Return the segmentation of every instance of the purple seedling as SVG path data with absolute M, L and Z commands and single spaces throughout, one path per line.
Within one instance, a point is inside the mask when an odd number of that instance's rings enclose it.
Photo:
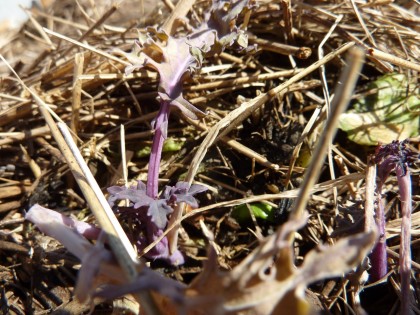
M 185 100 L 182 93 L 184 80 L 200 69 L 205 56 L 222 52 L 225 47 L 232 44 L 240 37 L 240 42 L 245 44 L 241 48 L 246 48 L 245 34 L 236 27 L 234 23 L 237 17 L 248 4 L 248 0 L 241 0 L 234 2 L 219 1 L 215 0 L 201 25 L 187 36 L 176 38 L 153 28 L 148 28 L 140 34 L 139 39 L 135 44 L 134 51 L 130 53 L 119 51 L 132 64 L 125 69 L 127 74 L 144 67 L 152 68 L 159 73 L 158 100 L 160 104 L 160 109 L 157 116 L 152 123 L 154 133 L 149 162 L 147 181 L 146 185 L 140 182 L 136 187 L 111 187 L 107 190 L 111 194 L 110 201 L 123 216 L 129 216 L 133 219 L 135 234 L 138 234 L 136 244 L 140 250 L 161 237 L 167 224 L 167 218 L 172 212 L 177 202 L 185 202 L 194 208 L 198 205 L 193 195 L 205 190 L 203 186 L 194 185 L 190 187 L 188 183 L 182 182 L 177 183 L 175 187 L 167 187 L 159 197 L 158 192 L 159 169 L 164 141 L 167 137 L 168 124 L 171 108 L 176 107 L 186 116 L 191 119 L 195 119 L 206 114 Z M 179 264 L 183 262 L 182 255 L 177 251 L 171 254 L 168 245 L 168 241 L 165 236 L 146 256 L 152 259 L 160 258 L 169 260 L 173 264 Z M 115 201 L 129 199 L 131 203 L 128 207 L 118 207 Z
M 371 280 L 377 281 L 386 276 L 387 270 L 387 256 L 386 252 L 385 221 L 384 206 L 381 195 L 382 189 L 385 182 L 392 171 L 396 172 L 401 204 L 401 213 L 402 219 L 401 228 L 400 259 L 401 292 L 402 298 L 402 314 L 410 314 L 410 286 L 411 264 L 411 257 L 410 238 L 412 205 L 411 180 L 408 164 L 418 159 L 418 155 L 416 154 L 407 147 L 407 140 L 401 141 L 396 140 L 387 145 L 382 145 L 377 147 L 374 160 L 378 168 L 378 179 L 377 190 L 378 206 L 375 218 L 380 235 L 379 240 L 370 257 L 372 266 L 371 271 Z

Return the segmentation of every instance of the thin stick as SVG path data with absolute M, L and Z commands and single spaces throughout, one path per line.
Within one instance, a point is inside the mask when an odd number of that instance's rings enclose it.
M 20 147 L 24 155 L 28 162 L 30 168 L 36 179 L 38 179 L 41 177 L 42 173 L 41 169 L 38 164 L 34 161 L 25 148 L 21 143 L 20 146 Z
M 118 4 L 115 4 L 111 6 L 111 7 L 108 11 L 103 14 L 101 18 L 96 21 L 84 34 L 77 39 L 77 41 L 81 42 L 82 41 L 88 36 L 97 28 L 105 22 L 118 8 Z M 65 56 L 66 55 L 70 52 L 73 47 L 71 46 L 61 54 L 61 56 Z
M 102 17 L 95 22 L 82 36 L 78 38 L 78 41 L 82 41 L 83 40 L 88 36 L 97 28 L 101 25 L 113 14 L 119 9 L 119 4 L 113 4 L 110 9 L 102 15 Z
M 313 158 L 306 172 L 303 182 L 301 186 L 299 195 L 294 204 L 290 216 L 292 221 L 302 217 L 308 201 L 310 197 L 310 192 L 315 183 L 318 179 L 320 172 L 322 163 L 324 162 L 325 157 L 330 140 L 333 136 L 335 134 L 339 116 L 346 108 L 351 98 L 352 93 L 356 84 L 364 59 L 364 54 L 362 49 L 355 47 L 348 52 L 347 65 L 341 75 L 339 81 L 340 83 L 337 87 L 335 96 L 331 105 L 331 114 L 325 125 L 324 131 L 318 141 L 318 144 L 314 151 Z
M 127 165 L 126 154 L 125 135 L 125 128 L 123 124 L 121 124 L 120 127 L 120 136 L 121 150 L 122 164 L 123 178 L 125 187 L 128 187 L 128 178 Z
M 383 60 L 398 66 L 420 72 L 420 64 L 418 63 L 412 62 L 381 51 L 377 49 L 373 48 L 368 48 L 366 54 L 367 52 L 367 55 L 377 59 Z
M 175 9 L 175 5 L 170 1 L 172 0 L 163 0 L 164 4 L 168 7 L 169 10 L 173 11 Z
M 400 254 L 400 263 L 401 293 L 402 297 L 401 314 L 408 315 L 413 314 L 411 306 L 413 299 L 413 295 L 410 289 L 411 267 L 411 237 L 410 233 L 411 227 L 412 197 L 411 186 L 412 185 L 410 171 L 408 167 L 404 170 L 403 167 L 398 167 L 397 165 L 396 169 L 398 185 L 400 193 L 402 222 L 401 227 L 401 238 L 399 256 Z
M 300 150 L 305 138 L 306 138 L 313 126 L 321 111 L 321 107 L 317 107 L 314 111 L 309 121 L 306 125 L 299 139 L 298 143 L 295 147 L 293 151 L 291 159 L 286 177 L 285 184 L 286 187 L 288 187 L 294 167 L 294 166 L 299 155 Z
M 310 57 L 313 51 L 308 47 L 300 47 L 283 44 L 264 39 L 259 38 L 249 33 L 248 37 L 250 44 L 257 44 L 259 49 L 273 52 L 284 55 L 292 55 L 297 57 L 300 59 L 306 59 Z
M 88 74 L 84 74 L 80 76 L 80 80 L 84 80 L 88 81 L 93 80 L 109 80 L 124 79 L 129 80 L 134 78 L 149 79 L 154 79 L 158 78 L 156 72 L 149 71 L 144 69 L 140 69 L 139 71 L 126 75 L 122 73 L 102 73 Z
M 50 49 L 55 50 L 56 48 L 55 46 L 45 32 L 42 27 L 36 19 L 32 16 L 31 11 L 21 6 L 20 6 L 26 13 L 37 31 L 50 47 Z
M 258 153 L 235 140 L 225 136 L 225 137 L 221 138 L 221 141 L 225 143 L 235 150 L 254 160 L 258 163 L 263 166 L 275 170 L 273 171 L 277 171 L 280 169 L 279 165 L 271 162 L 264 156 Z
M 293 30 L 292 18 L 291 5 L 291 0 L 282 0 L 280 4 L 281 4 L 282 9 L 283 13 L 283 18 L 285 26 L 286 33 L 288 42 L 294 41 Z
M 325 98 L 325 104 L 327 111 L 327 119 L 331 108 L 329 90 L 325 72 L 325 65 L 322 65 L 319 69 L 323 90 L 324 100 Z M 319 59 L 322 59 L 324 55 L 323 46 L 343 18 L 343 15 L 339 15 L 336 19 L 334 23 L 331 27 L 327 34 L 325 35 L 318 48 L 318 55 Z M 335 179 L 335 175 L 332 154 L 332 137 L 328 146 L 328 161 L 331 179 Z M 336 188 L 333 189 L 335 214 L 338 215 L 337 202 L 337 197 L 338 193 Z
M 220 80 L 212 82 L 203 83 L 186 87 L 185 91 L 192 91 L 207 90 L 215 88 L 221 88 L 233 86 L 237 86 L 243 84 L 263 81 L 268 80 L 276 79 L 282 77 L 288 77 L 302 71 L 302 69 L 293 69 L 291 70 L 284 70 L 271 73 L 267 73 L 256 75 L 244 77 L 235 78 L 231 79 Z
M 353 10 L 361 26 L 364 31 L 370 42 L 373 46 L 377 47 L 377 46 L 364 21 L 354 1 L 355 0 L 350 0 Z
M 46 28 L 43 28 L 45 32 L 51 35 L 66 41 L 90 51 L 94 52 L 94 53 L 106 58 L 122 64 L 126 66 L 131 65 L 130 63 L 121 59 L 116 57 L 116 56 L 110 54 L 95 48 L 89 45 L 85 44 L 82 43 L 63 35 L 50 30 Z

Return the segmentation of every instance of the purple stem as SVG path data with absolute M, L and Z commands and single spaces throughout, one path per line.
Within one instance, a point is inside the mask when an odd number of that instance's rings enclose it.
M 411 267 L 411 252 L 410 243 L 411 237 L 410 233 L 411 227 L 412 198 L 411 187 L 411 181 L 410 172 L 407 166 L 403 167 L 397 166 L 396 171 L 400 195 L 401 207 L 402 222 L 401 226 L 400 257 L 401 296 L 402 300 L 401 310 L 401 314 L 406 315 L 413 314 L 410 301 L 411 299 L 410 285 Z
M 386 224 L 385 219 L 384 206 L 381 194 L 383 183 L 379 182 L 377 187 L 377 191 L 378 205 L 377 210 L 375 213 L 375 219 L 376 225 L 378 229 L 379 235 L 379 239 L 372 252 L 370 257 L 372 266 L 371 271 L 371 281 L 375 282 L 383 278 L 387 273 L 387 262 L 386 241 L 385 226 Z
M 158 114 L 154 123 L 154 127 L 155 131 L 151 151 L 146 188 L 146 194 L 152 198 L 157 199 L 158 195 L 158 186 L 159 170 L 160 164 L 163 145 L 165 140 L 167 136 L 167 132 L 168 120 L 170 108 L 170 101 L 161 100 L 161 105 L 160 110 Z

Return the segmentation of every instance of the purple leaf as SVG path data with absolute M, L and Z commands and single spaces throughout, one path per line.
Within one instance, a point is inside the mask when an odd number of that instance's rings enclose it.
M 213 1 L 210 13 L 206 14 L 204 23 L 187 37 L 176 38 L 152 27 L 140 31 L 139 39 L 135 44 L 134 49 L 130 54 L 118 50 L 118 53 L 124 55 L 132 65 L 127 67 L 126 74 L 130 73 L 135 70 L 146 66 L 157 70 L 160 77 L 159 94 L 162 101 L 169 101 L 171 105 L 178 107 L 184 114 L 191 118 L 204 115 L 204 113 L 185 100 L 182 95 L 182 84 L 184 79 L 200 68 L 205 54 L 216 54 L 222 52 L 227 45 L 232 45 L 239 35 L 246 36 L 239 32 L 234 22 L 238 16 L 248 4 L 248 0 L 242 0 L 234 2 Z
M 80 240 L 85 238 L 80 238 L 77 234 L 85 237 L 89 239 L 97 239 L 101 231 L 102 230 L 90 224 L 70 218 L 55 211 L 48 209 L 36 204 L 29 209 L 25 217 L 25 218 L 33 223 L 43 232 L 59 240 L 63 239 L 63 241 L 72 243 L 77 249 L 75 247 L 75 252 L 82 253 L 85 246 L 85 242 Z M 76 253 L 73 253 L 76 255 L 80 258 Z
M 122 271 L 116 262 L 111 252 L 98 242 L 94 245 L 85 239 L 80 232 L 85 233 L 90 230 L 85 228 L 87 224 L 67 217 L 57 212 L 43 207 L 39 205 L 35 205 L 26 213 L 26 219 L 32 222 L 44 233 L 56 239 L 61 243 L 73 254 L 81 260 L 82 265 L 78 275 L 75 291 L 75 296 L 82 302 L 88 299 L 99 283 L 102 283 L 101 290 L 97 295 L 115 297 L 123 294 L 140 290 L 154 290 L 177 301 L 183 301 L 183 285 L 171 279 L 165 278 L 159 274 L 145 267 L 134 282 L 127 283 L 125 278 L 121 277 Z M 171 255 L 169 254 L 166 237 L 158 245 L 157 249 L 154 249 L 148 253 L 149 257 L 153 259 L 160 258 L 168 260 L 170 263 L 175 265 L 183 263 L 184 259 L 181 253 L 177 251 Z M 155 234 L 150 237 L 152 241 L 156 240 L 163 232 L 160 230 L 155 230 Z M 100 229 L 93 227 L 99 233 Z
M 195 194 L 203 192 L 207 190 L 205 186 L 194 184 L 190 187 L 188 183 L 183 181 L 176 183 L 175 187 L 167 186 L 164 193 L 165 199 L 169 200 L 168 201 L 177 203 L 184 202 L 188 204 L 193 208 L 198 208 L 198 203 L 194 196 Z
M 150 204 L 154 200 L 146 195 L 146 186 L 139 180 L 137 186 L 133 186 L 128 188 L 124 186 L 113 186 L 108 188 L 107 190 L 111 196 L 108 199 L 108 203 L 113 207 L 117 201 L 123 200 L 127 199 L 132 202 L 134 208 L 137 209 Z
M 166 227 L 168 219 L 167 220 L 167 215 L 173 212 L 173 208 L 167 205 L 167 201 L 163 199 L 158 199 L 160 200 L 155 200 L 150 203 L 149 206 L 147 214 L 151 217 L 151 221 L 160 229 L 164 229 Z

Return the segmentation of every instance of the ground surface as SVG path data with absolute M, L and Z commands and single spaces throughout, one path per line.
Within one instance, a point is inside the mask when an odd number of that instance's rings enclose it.
M 83 47 L 82 42 L 110 55 L 116 47 L 128 52 L 137 36 L 136 29 L 149 25 L 161 25 L 171 11 L 163 1 L 158 3 L 127 1 L 114 11 L 108 1 L 92 7 L 92 1 L 65 0 L 32 11 L 34 20 L 2 39 L 1 53 L 21 77 L 77 135 L 81 151 L 102 190 L 123 182 L 120 146 L 120 125 L 124 124 L 128 175 L 129 181 L 146 180 L 151 140 L 151 122 L 157 111 L 157 74 L 151 71 L 123 78 L 124 66 Z M 369 84 L 391 70 L 416 81 L 417 72 L 412 68 L 419 63 L 418 9 L 412 3 L 370 2 L 352 6 L 351 2 L 309 1 L 288 6 L 274 1 L 257 1 L 248 24 L 251 44 L 256 44 L 259 50 L 242 54 L 233 48 L 220 55 L 207 58 L 201 71 L 185 83 L 184 97 L 208 115 L 200 121 L 190 122 L 175 110 L 171 115 L 168 135 L 173 143 L 164 150 L 160 173 L 162 187 L 185 177 L 198 148 L 210 128 L 243 103 L 280 85 L 321 59 L 317 51 L 323 39 L 328 36 L 323 48 L 324 56 L 352 40 L 366 50 L 375 46 L 388 56 L 368 56 L 357 84 L 352 102 L 374 92 L 368 88 Z M 151 263 L 152 268 L 182 283 L 189 284 L 202 270 L 202 264 L 207 258 L 208 239 L 203 233 L 200 221 L 213 233 L 218 250 L 218 266 L 224 270 L 232 270 L 258 245 L 258 237 L 269 235 L 287 221 L 294 196 L 292 191 L 300 185 L 324 125 L 326 114 L 319 66 L 295 82 L 254 111 L 223 138 L 210 147 L 194 177 L 195 181 L 210 187 L 207 192 L 199 196 L 200 207 L 211 206 L 210 210 L 184 220 L 179 247 L 187 259 L 184 265 L 175 268 L 157 260 Z M 3 63 L 0 72 L 0 314 L 80 314 L 89 312 L 89 306 L 72 299 L 80 262 L 54 239 L 45 235 L 24 219 L 25 211 L 37 204 L 96 224 L 85 200 L 34 101 Z M 339 239 L 363 230 L 366 186 L 365 175 L 369 155 L 374 153 L 375 146 L 363 145 L 350 141 L 340 129 L 333 141 L 330 157 L 334 167 L 329 167 L 328 157 L 322 167 L 317 189 L 306 208 L 310 215 L 307 225 L 299 231 L 294 243 L 295 265 L 301 265 L 307 253 L 321 244 L 333 244 Z M 390 177 L 383 190 L 386 204 L 389 276 L 380 283 L 359 282 L 364 276 L 356 273 L 313 283 L 306 292 L 312 303 L 327 314 L 363 314 L 363 309 L 370 314 L 397 314 L 399 309 L 400 280 L 398 270 L 399 231 L 400 227 L 399 194 L 396 177 Z M 412 252 L 412 283 L 415 301 L 419 301 L 419 236 L 420 216 L 418 210 L 420 192 L 418 164 L 411 168 L 413 181 Z M 344 51 L 325 64 L 325 76 L 329 95 L 333 94 L 346 57 Z M 119 307 L 116 300 L 97 303 L 93 314 L 120 313 L 127 303 Z M 268 217 L 246 206 L 225 206 L 224 201 L 241 200 L 237 204 L 261 205 L 261 200 L 271 204 Z M 194 27 L 209 6 L 198 0 L 186 22 Z M 46 33 L 41 26 L 75 40 L 77 45 Z M 317 108 L 323 108 L 312 127 L 304 132 Z M 412 150 L 419 150 L 418 133 L 409 139 Z M 340 14 L 342 19 L 332 33 L 327 34 Z M 412 63 L 406 64 L 388 60 L 389 55 Z M 259 202 L 247 202 L 254 196 L 262 196 Z M 408 87 L 408 93 L 418 93 L 418 88 Z M 302 138 L 300 153 L 294 149 Z M 74 59 L 82 54 L 85 61 Z

